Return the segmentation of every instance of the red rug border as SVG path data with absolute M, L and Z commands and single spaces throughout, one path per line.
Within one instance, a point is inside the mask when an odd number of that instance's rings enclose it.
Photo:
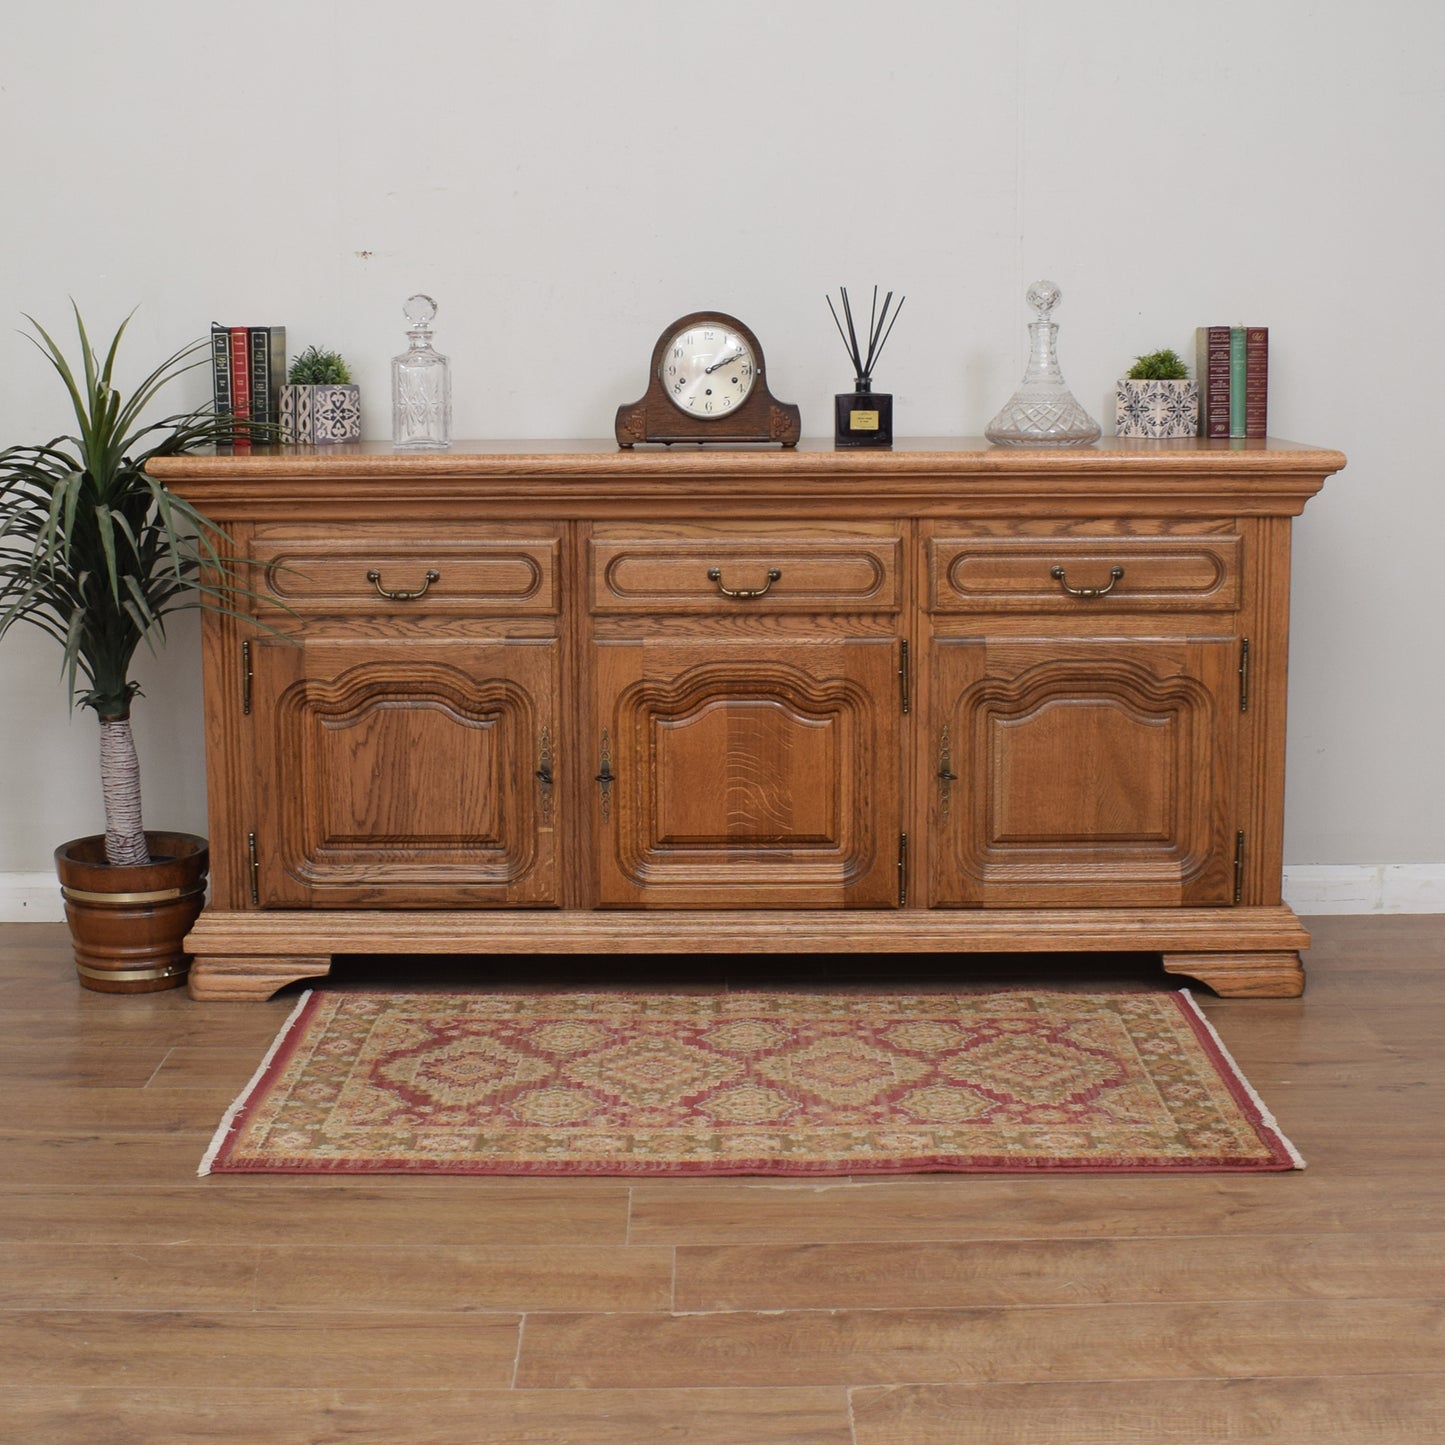
M 1248 1082 L 1188 989 L 1179 988 L 1151 995 L 1171 999 L 1270 1156 L 1264 1160 L 1223 1157 L 1185 1161 L 1132 1157 L 1127 1162 L 969 1155 L 952 1163 L 933 1156 L 869 1164 L 827 1162 L 783 1168 L 763 1159 L 720 1166 L 685 1162 L 640 1166 L 631 1161 L 552 1164 L 450 1163 L 440 1166 L 409 1161 L 328 1160 L 271 1164 L 264 1167 L 230 1162 L 235 1140 L 256 1104 L 294 1054 L 304 1027 L 325 999 L 342 991 L 317 989 L 304 991 L 252 1078 L 223 1117 L 197 1173 L 338 1176 L 569 1178 L 649 1178 L 688 1177 L 822 1178 L 1047 1174 L 1124 1176 L 1291 1172 L 1305 1169 L 1305 1162 Z M 1124 992 L 1019 988 L 972 990 L 967 996 L 1018 994 L 1059 997 L 1123 997 Z M 514 990 L 425 990 L 417 996 L 468 999 L 488 992 L 506 995 Z M 645 998 L 642 990 L 558 989 L 559 993 Z M 349 997 L 395 998 L 408 990 L 345 990 Z M 766 996 L 768 990 L 727 991 L 730 996 Z M 797 995 L 809 990 L 781 989 L 775 992 Z
M 1301 1170 L 1306 1167 L 1304 1159 L 1280 1129 L 1278 1123 L 1237 1064 L 1190 991 L 1182 988 L 1168 992 L 1190 1025 L 1197 1040 L 1210 1058 L 1237 1103 L 1273 1156 L 1287 1161 L 1272 1168 Z

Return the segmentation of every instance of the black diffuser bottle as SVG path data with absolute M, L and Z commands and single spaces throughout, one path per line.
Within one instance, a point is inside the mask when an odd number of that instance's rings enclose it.
M 887 293 L 880 312 L 875 286 L 867 334 L 866 353 L 860 344 L 846 289 L 839 287 L 847 326 L 846 334 L 829 297 L 829 307 L 855 369 L 855 390 L 835 395 L 835 448 L 891 447 L 893 439 L 892 394 L 873 391 L 872 371 L 906 297 L 899 300 L 898 308 L 892 308 L 892 292 Z
M 869 376 L 861 375 L 855 378 L 855 391 L 835 395 L 835 446 L 840 447 L 886 447 L 892 445 L 892 395 L 888 393 L 873 393 Z

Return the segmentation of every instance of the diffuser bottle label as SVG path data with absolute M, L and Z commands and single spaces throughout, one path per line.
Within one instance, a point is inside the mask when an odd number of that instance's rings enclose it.
M 849 426 L 852 431 L 876 431 L 880 424 L 880 418 L 878 410 L 863 410 L 855 409 L 850 412 Z

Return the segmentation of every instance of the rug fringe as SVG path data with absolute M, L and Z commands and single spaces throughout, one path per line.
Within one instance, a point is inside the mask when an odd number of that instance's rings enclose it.
M 1258 1111 L 1261 1124 L 1272 1132 L 1297 1169 L 1302 1170 L 1307 1167 L 1306 1161 L 1281 1129 L 1275 1117 L 1251 1084 L 1224 1044 L 1219 1034 L 1202 1010 L 1189 989 L 1178 989 L 1178 994 L 1187 1008 L 1212 1041 L 1222 1060 L 1228 1067 L 1235 1081 L 1247 1095 Z
M 295 1007 L 291 1012 L 250 1080 L 225 1113 L 197 1170 L 197 1177 L 208 1177 L 227 1137 L 234 1127 L 237 1116 L 266 1075 L 273 1060 L 299 1019 L 313 991 L 308 989 L 302 992 Z

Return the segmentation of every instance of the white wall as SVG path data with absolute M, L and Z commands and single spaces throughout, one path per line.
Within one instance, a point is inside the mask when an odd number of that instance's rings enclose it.
M 663 325 L 686 310 L 714 305 L 744 317 L 763 339 L 776 392 L 801 404 L 808 434 L 828 434 L 830 397 L 850 376 L 822 297 L 840 285 L 896 287 L 910 298 L 880 369 L 903 434 L 976 435 L 1019 380 L 1025 353 L 1023 289 L 1041 275 L 1061 284 L 1061 360 L 1074 393 L 1111 428 L 1111 384 L 1137 352 L 1167 345 L 1189 354 L 1196 324 L 1241 321 L 1271 326 L 1271 432 L 1345 450 L 1351 463 L 1297 522 L 1286 858 L 1292 865 L 1404 865 L 1445 875 L 1441 670 L 1431 665 L 1444 576 L 1436 346 L 1445 232 L 1445 95 L 1437 78 L 1445 21 L 1434 3 L 1090 3 L 736 0 L 724 5 L 433 0 L 428 6 L 151 0 L 129 7 L 56 0 L 8 11 L 0 60 L 0 321 L 28 312 L 62 330 L 73 295 L 98 333 L 138 305 L 127 354 L 136 369 L 221 322 L 285 322 L 293 350 L 312 342 L 340 347 L 359 373 L 369 437 L 388 435 L 388 358 L 403 342 L 402 299 L 421 288 L 440 300 L 438 344 L 453 357 L 458 436 L 609 436 L 615 405 L 641 393 L 649 348 Z M 101 827 L 91 715 L 68 720 L 53 644 L 15 631 L 0 644 L 0 877 L 42 873 L 56 841 Z M 147 661 L 137 713 L 150 825 L 205 830 L 195 628 L 182 625 L 159 665 Z M 28 343 L 0 327 L 0 442 L 43 439 L 67 424 L 57 387 Z M 199 373 L 176 404 L 207 394 Z

